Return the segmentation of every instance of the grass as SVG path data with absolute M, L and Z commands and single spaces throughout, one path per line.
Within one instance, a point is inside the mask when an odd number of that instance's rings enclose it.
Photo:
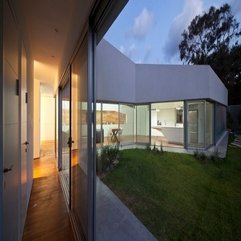
M 169 153 L 155 153 L 151 151 L 138 149 L 126 150 L 121 151 L 120 156 L 120 162 L 117 168 L 108 174 L 102 179 L 132 211 L 144 224 L 153 234 L 158 240 L 193 241 L 232 241 L 241 240 L 241 149 L 229 148 L 226 159 L 218 163 L 197 161 L 193 156 L 185 154 Z

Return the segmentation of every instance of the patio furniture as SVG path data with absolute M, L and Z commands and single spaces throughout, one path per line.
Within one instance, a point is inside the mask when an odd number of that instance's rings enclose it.
M 122 130 L 118 128 L 113 128 L 112 131 L 111 136 L 111 140 L 114 144 L 116 142 L 119 143 L 121 142 L 119 140 L 117 136 L 120 132 Z

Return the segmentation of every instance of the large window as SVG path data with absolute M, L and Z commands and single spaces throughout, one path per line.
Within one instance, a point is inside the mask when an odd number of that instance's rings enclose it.
M 136 118 L 136 142 L 139 143 L 144 143 L 148 144 L 149 142 L 149 105 L 137 105 L 136 110 L 137 111 Z
M 104 137 L 104 141 L 102 142 L 106 145 L 113 144 L 118 144 L 119 142 L 119 116 L 120 116 L 121 121 L 125 121 L 125 117 L 119 114 L 119 105 L 117 104 L 111 104 L 103 103 L 102 106 L 101 118 L 102 124 L 102 132 Z M 97 125 L 99 122 L 97 118 L 97 120 Z
M 226 107 L 222 105 L 218 104 L 216 104 L 215 109 L 215 120 L 216 118 L 215 125 L 215 141 L 217 141 L 222 135 L 226 129 Z
M 151 143 L 152 145 L 174 147 L 183 147 L 184 140 L 183 113 L 183 102 L 169 102 L 165 103 L 157 103 L 151 104 Z
M 135 141 L 135 136 L 136 118 L 136 109 L 135 105 L 120 104 L 120 113 L 119 111 L 120 119 L 120 133 L 119 137 L 121 145 L 122 144 L 133 144 Z
M 213 119 L 213 108 L 214 108 L 212 103 L 205 101 L 191 101 L 193 102 L 188 102 L 187 118 L 188 122 L 187 127 L 188 147 L 197 148 L 206 148 L 213 144 L 213 128 L 214 124 Z
M 214 104 L 209 102 L 206 102 L 206 110 L 205 121 L 206 125 L 205 130 L 205 146 L 207 147 L 213 144 L 214 140 L 214 119 Z

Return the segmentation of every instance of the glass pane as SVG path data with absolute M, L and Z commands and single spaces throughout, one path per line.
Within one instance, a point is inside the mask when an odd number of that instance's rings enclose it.
M 102 104 L 102 124 L 104 139 L 104 145 L 117 144 L 119 143 L 119 137 L 120 133 L 119 124 L 119 109 L 118 104 L 108 104 L 104 103 L 106 104 Z
M 103 142 L 104 142 L 104 134 L 102 126 L 102 113 L 101 115 L 102 109 L 102 104 L 100 103 L 96 103 L 96 142 L 97 148 L 101 147 Z
M 184 129 L 183 124 L 184 120 L 183 111 L 183 102 L 169 102 L 165 103 L 155 103 L 151 105 L 151 144 L 159 146 L 161 145 L 171 147 L 183 147 L 184 139 Z
M 205 143 L 206 147 L 207 147 L 213 144 L 213 107 L 214 105 L 212 103 L 208 102 L 206 102 L 206 118 L 205 123 L 206 121 L 205 132 Z
M 215 120 L 216 118 L 215 125 L 215 140 L 218 141 L 218 140 L 222 135 L 226 129 L 226 107 L 222 105 L 218 104 L 216 104 L 215 113 Z
M 72 162 L 71 195 L 71 208 L 76 220 L 82 228 L 83 233 L 87 236 L 88 218 L 88 182 L 87 175 L 88 163 L 87 128 L 87 91 L 88 93 L 87 84 L 88 80 L 87 75 L 87 62 L 88 58 L 87 51 L 87 38 L 85 38 L 82 43 L 78 52 L 73 62 L 71 70 L 72 70 L 71 76 L 72 80 L 72 131 L 73 129 L 72 135 L 74 143 L 73 144 Z
M 70 160 L 70 156 L 69 147 L 68 143 L 70 135 L 70 81 L 68 80 L 62 91 L 62 99 L 61 97 L 62 104 L 62 161 L 61 166 L 62 172 L 62 176 L 64 179 L 64 184 L 67 190 L 67 194 L 69 191 L 69 174 Z
M 188 147 L 204 148 L 205 138 L 204 140 L 205 134 L 205 113 L 204 109 L 205 103 L 204 101 L 199 101 L 195 102 L 189 102 L 188 105 Z
M 135 114 L 136 116 L 135 110 L 135 106 L 133 105 L 120 105 L 120 114 L 119 112 L 120 118 L 120 143 L 124 145 L 129 144 L 133 144 L 135 141 Z
M 136 142 L 139 143 L 143 143 L 148 144 L 149 142 L 149 105 L 139 105 L 135 108 L 137 108 L 136 120 Z

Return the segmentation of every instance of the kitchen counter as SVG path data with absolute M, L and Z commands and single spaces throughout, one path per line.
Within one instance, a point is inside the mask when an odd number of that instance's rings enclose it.
M 168 141 L 168 142 L 175 143 L 181 143 L 181 145 L 184 141 L 184 131 L 183 126 L 163 126 L 159 125 L 161 126 L 152 126 L 152 128 L 156 130 L 161 132 L 160 135 L 160 136 L 164 136 Z

